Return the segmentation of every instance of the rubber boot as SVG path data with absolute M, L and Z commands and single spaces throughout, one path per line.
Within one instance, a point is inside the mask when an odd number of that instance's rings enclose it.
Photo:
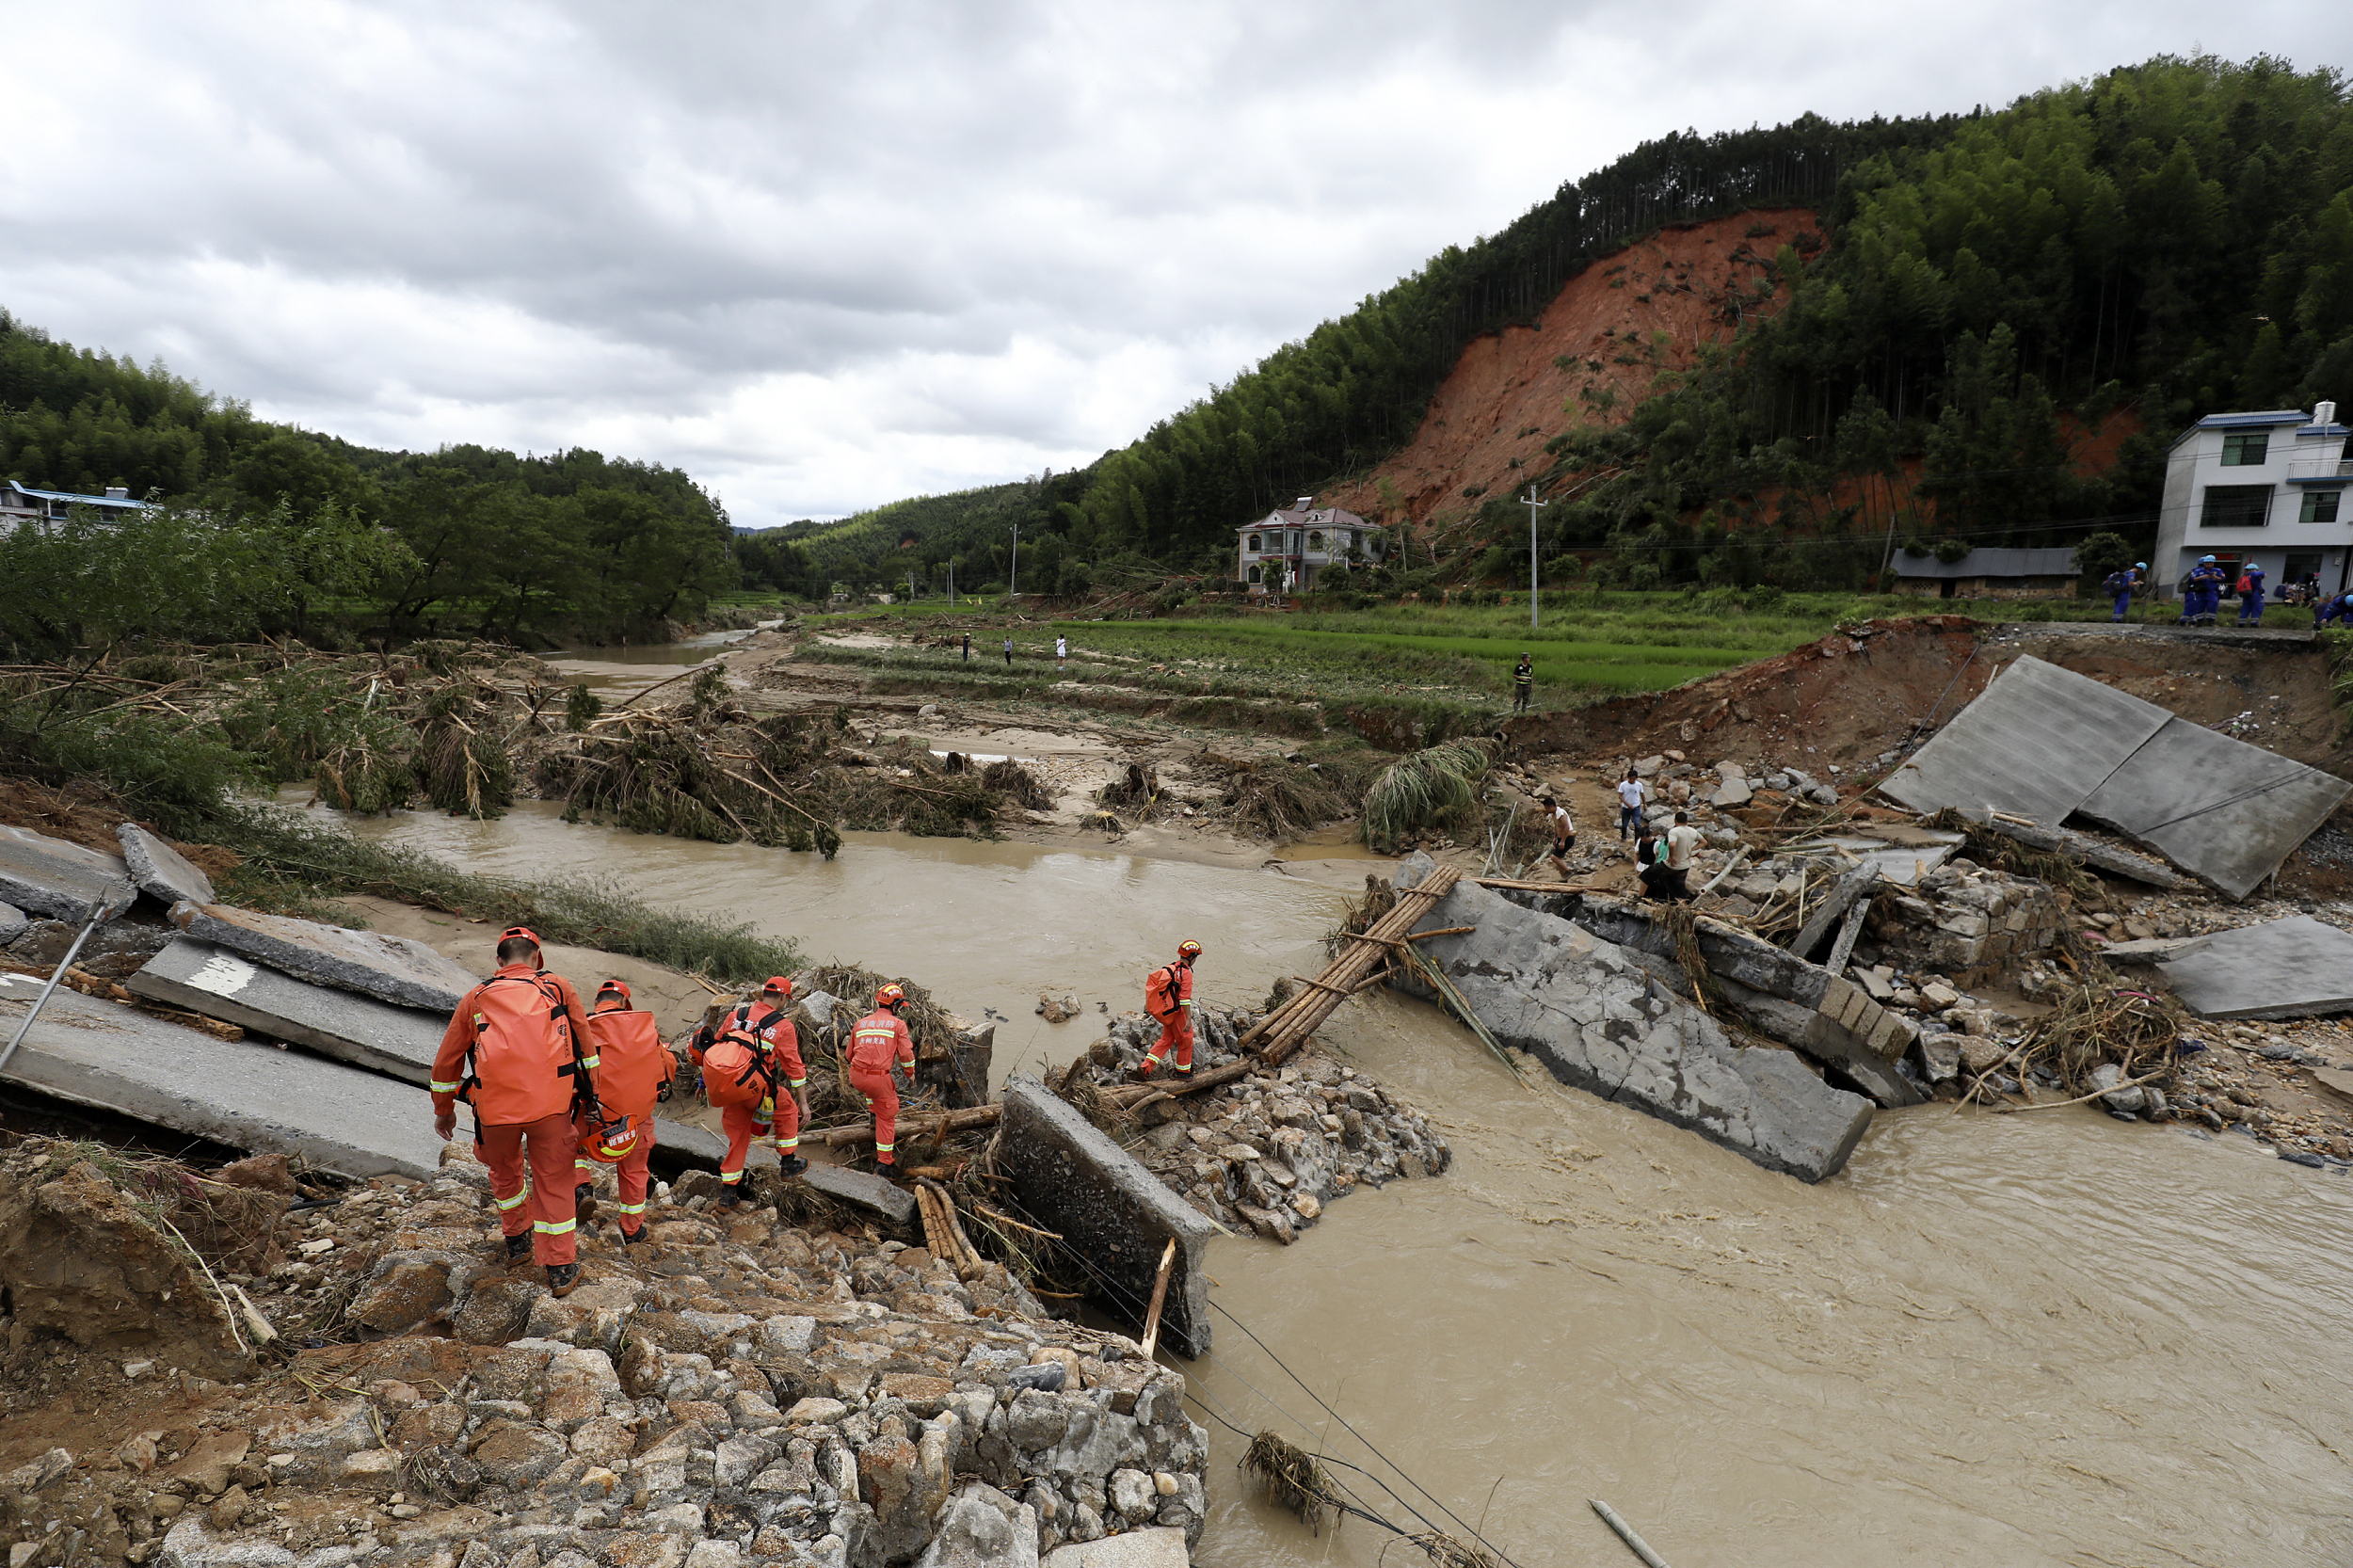
M 593 1186 L 587 1183 L 581 1183 L 575 1190 L 575 1218 L 577 1225 L 585 1226 L 593 1223 L 599 1208 Z
M 510 1270 L 531 1260 L 533 1250 L 533 1236 L 529 1231 L 520 1235 L 504 1237 L 504 1262 Z
M 567 1297 L 577 1288 L 581 1279 L 581 1268 L 577 1262 L 547 1266 L 547 1278 L 550 1293 L 556 1298 Z

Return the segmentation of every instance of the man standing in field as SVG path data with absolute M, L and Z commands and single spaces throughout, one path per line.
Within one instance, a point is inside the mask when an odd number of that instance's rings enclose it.
M 1515 666 L 1513 677 L 1515 713 L 1528 712 L 1532 702 L 1533 678 L 1532 655 L 1524 651 Z
M 1667 896 L 1670 902 L 1688 902 L 1693 897 L 1688 882 L 1694 854 L 1702 840 L 1701 830 L 1691 825 L 1688 811 L 1677 811 L 1673 824 L 1665 837 L 1665 866 L 1668 872 Z
M 1066 664 L 1067 650 L 1066 636 L 1057 635 L 1055 648 L 1058 675 L 1064 672 Z

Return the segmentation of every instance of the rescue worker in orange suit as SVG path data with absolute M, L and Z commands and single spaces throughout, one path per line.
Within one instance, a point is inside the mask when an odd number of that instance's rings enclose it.
M 431 1077 L 435 1132 L 446 1142 L 455 1134 L 456 1100 L 464 1097 L 475 1113 L 475 1150 L 488 1168 L 510 1268 L 533 1257 L 545 1268 L 551 1294 L 568 1296 L 578 1285 L 575 1196 L 580 1112 L 594 1100 L 598 1060 L 578 994 L 568 981 L 541 968 L 540 942 L 529 929 L 516 926 L 501 934 L 497 972 L 461 997 L 440 1048 Z
M 1193 1067 L 1193 985 L 1194 962 L 1203 951 L 1200 943 L 1189 939 L 1180 944 L 1176 960 L 1147 976 L 1145 994 L 1146 1011 L 1162 1023 L 1162 1033 L 1137 1069 L 1138 1077 L 1148 1079 L 1154 1075 L 1174 1048 L 1176 1076 L 1189 1076 Z
M 798 1048 L 796 1029 L 784 1015 L 792 990 L 789 977 L 771 976 L 756 1000 L 742 1003 L 728 1013 L 712 1031 L 698 1033 L 688 1054 L 696 1066 L 704 1067 L 708 1093 L 715 1045 L 730 1038 L 748 1047 L 766 1080 L 767 1092 L 749 1104 L 726 1103 L 722 1109 L 722 1125 L 729 1143 L 719 1172 L 724 1190 L 717 1206 L 729 1208 L 743 1202 L 742 1183 L 752 1140 L 776 1135 L 783 1170 L 788 1176 L 807 1171 L 807 1161 L 797 1156 L 798 1131 L 808 1113 L 807 1071 Z
M 900 1097 L 895 1073 L 904 1070 L 909 1093 L 914 1084 L 915 1058 L 911 1035 L 901 1014 L 906 1000 L 903 987 L 893 982 L 877 988 L 874 1011 L 857 1021 L 851 1032 L 848 1052 L 850 1080 L 873 1114 L 876 1161 L 879 1167 L 894 1167 L 896 1120 Z
M 677 1059 L 661 1038 L 653 1014 L 634 1009 L 631 989 L 623 980 L 608 979 L 599 989 L 587 1025 L 599 1063 L 597 1074 L 603 1123 L 584 1128 L 584 1149 L 626 1118 L 616 1134 L 628 1146 L 614 1165 L 617 1187 L 616 1220 L 624 1246 L 642 1242 L 648 1196 L 649 1157 L 656 1141 L 653 1120 L 655 1103 L 667 1098 L 679 1068 Z M 596 1168 L 609 1159 L 610 1149 L 598 1159 L 584 1153 L 576 1163 L 580 1184 L 575 1190 L 576 1210 L 584 1224 L 594 1208 L 588 1182 Z

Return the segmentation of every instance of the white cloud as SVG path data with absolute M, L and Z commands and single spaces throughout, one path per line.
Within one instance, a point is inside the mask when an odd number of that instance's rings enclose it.
M 727 497 L 739 521 L 770 522 L 1082 463 L 1449 245 L 1499 228 L 1560 184 L 1668 130 L 1774 123 L 1809 109 L 1833 116 L 1961 110 L 2160 52 L 2190 53 L 2214 13 L 2178 0 L 2065 9 L 2017 1 L 1942 9 L 1811 0 L 1769 11 L 1711 0 L 1678 13 L 1594 3 L 1342 4 L 811 3 L 775 5 L 187 3 L 98 0 L 11 16 L 8 56 L 49 67 L 18 74 L 0 168 L 6 209 L 40 236 L 0 254 L 0 304 L 74 341 L 170 364 L 261 412 L 371 443 L 419 448 L 469 440 L 536 450 L 577 444 L 684 466 Z M 2258 3 L 2233 12 L 2233 48 L 2318 64 L 2340 40 L 2326 8 Z

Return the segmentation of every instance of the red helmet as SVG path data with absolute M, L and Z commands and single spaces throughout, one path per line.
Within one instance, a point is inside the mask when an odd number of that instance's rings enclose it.
M 600 1164 L 617 1164 L 632 1151 L 638 1143 L 639 1129 L 632 1117 L 624 1115 L 596 1126 L 582 1137 L 579 1153 L 584 1157 Z
M 625 1009 L 634 1005 L 631 989 L 626 982 L 617 978 L 609 978 L 600 985 L 596 1000 L 596 1004 L 601 1004 L 608 996 L 618 996 Z
M 1180 943 L 1177 952 L 1178 959 L 1191 959 L 1199 956 L 1204 950 L 1198 941 L 1187 940 Z
M 906 999 L 904 987 L 896 983 L 885 983 L 875 993 L 876 1007 L 886 1008 L 904 1003 Z
M 763 984 L 762 992 L 774 991 L 787 1000 L 792 995 L 793 987 L 790 978 L 779 975 L 771 977 Z
M 519 925 L 505 929 L 501 933 L 500 941 L 519 937 L 527 939 L 536 946 L 544 946 L 537 935 L 528 927 Z

